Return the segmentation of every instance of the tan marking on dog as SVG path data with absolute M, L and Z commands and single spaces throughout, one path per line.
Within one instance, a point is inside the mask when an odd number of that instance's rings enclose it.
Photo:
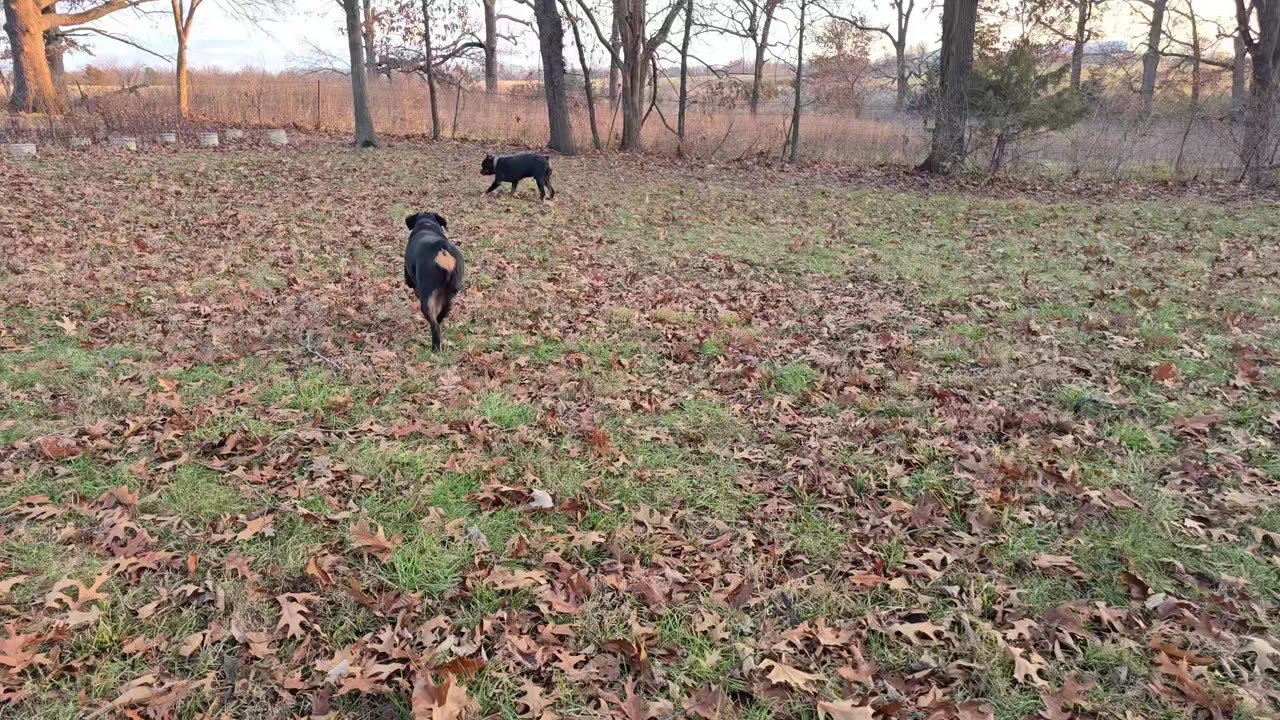
M 453 272 L 456 268 L 456 259 L 448 252 L 444 250 L 440 250 L 435 259 L 435 263 L 447 272 Z

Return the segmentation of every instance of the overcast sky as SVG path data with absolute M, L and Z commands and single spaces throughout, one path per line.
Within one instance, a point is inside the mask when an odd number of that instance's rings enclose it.
M 217 0 L 207 0 L 199 9 L 191 39 L 190 63 L 195 68 L 216 66 L 225 69 L 256 67 L 279 71 L 298 65 L 314 45 L 340 58 L 347 53 L 341 13 L 335 0 L 296 0 L 291 11 L 258 29 L 233 17 Z M 124 11 L 99 21 L 98 26 L 110 32 L 128 34 L 135 42 L 171 58 L 177 45 L 167 5 L 155 2 L 147 14 Z M 159 68 L 167 63 L 136 49 L 104 38 L 92 41 L 93 55 L 79 53 L 68 57 L 68 66 L 74 69 L 89 64 L 141 64 Z M 1132 44 L 1141 34 L 1122 2 L 1111 2 L 1101 31 L 1104 38 L 1127 40 Z M 711 62 L 726 62 L 749 54 L 749 47 L 731 38 L 708 37 L 700 39 L 699 55 Z M 530 66 L 537 62 L 536 43 L 526 32 L 520 47 L 500 42 L 500 63 Z M 909 37 L 912 44 L 938 42 L 940 10 L 914 18 Z M 1192 0 L 1201 17 L 1228 18 L 1233 12 L 1233 0 Z M 886 0 L 855 0 L 855 7 L 877 22 L 890 23 L 893 13 Z M 529 14 L 527 7 L 510 0 L 498 0 L 499 12 L 521 17 Z M 883 39 L 878 39 L 872 56 L 882 55 L 888 48 Z M 930 6 L 929 0 L 917 0 L 917 6 Z M 597 63 L 602 64 L 603 54 L 595 52 Z M 1170 0 L 1171 4 L 1179 5 L 1189 0 Z

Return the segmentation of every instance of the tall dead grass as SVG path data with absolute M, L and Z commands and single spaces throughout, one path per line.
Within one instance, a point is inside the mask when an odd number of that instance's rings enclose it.
M 1236 171 L 1236 140 L 1232 126 L 1209 113 L 1144 122 L 1124 113 L 1100 114 L 1066 131 L 1025 139 L 1014 150 L 1011 169 L 1107 175 L 1173 175 L 1223 176 Z M 335 75 L 274 74 L 247 71 L 236 73 L 194 73 L 191 98 L 193 114 L 203 123 L 340 131 L 353 126 L 349 80 Z M 802 162 L 849 166 L 916 163 L 926 154 L 930 133 L 918 117 L 885 110 L 873 117 L 815 107 L 802 116 Z M 548 133 L 544 102 L 536 87 L 522 82 L 491 96 L 471 87 L 444 86 L 439 91 L 444 137 L 532 147 L 544 146 Z M 694 104 L 688 115 L 686 154 L 711 161 L 781 160 L 790 122 L 789 100 L 783 97 L 754 117 L 743 110 Z M 99 133 L 125 132 L 142 134 L 175 127 L 171 87 L 156 86 L 130 91 L 84 93 L 87 114 Z M 395 76 L 370 83 L 371 110 L 377 130 L 388 135 L 421 135 L 430 131 L 426 85 L 415 77 Z M 642 137 L 646 151 L 663 155 L 676 154 L 675 103 L 664 100 L 648 119 Z M 605 148 L 618 147 L 622 121 L 602 97 L 595 108 Z M 574 133 L 580 149 L 592 147 L 585 100 L 580 93 L 572 107 Z M 975 164 L 984 165 L 982 143 L 975 142 Z

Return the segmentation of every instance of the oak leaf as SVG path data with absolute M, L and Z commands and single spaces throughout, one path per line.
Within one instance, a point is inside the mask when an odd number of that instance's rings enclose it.
M 852 700 L 837 702 L 818 701 L 817 708 L 819 719 L 824 716 L 833 720 L 873 720 L 874 710 L 870 705 L 863 705 L 855 706 Z

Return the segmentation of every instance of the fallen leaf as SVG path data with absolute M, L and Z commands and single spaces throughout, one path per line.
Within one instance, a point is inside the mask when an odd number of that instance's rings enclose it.
M 301 638 L 306 636 L 305 625 L 311 625 L 311 621 L 305 616 L 309 611 L 305 603 L 319 601 L 318 595 L 302 593 L 287 593 L 276 596 L 276 600 L 281 608 L 281 614 L 276 627 L 277 631 L 284 629 L 288 638 Z
M 832 720 L 873 720 L 874 710 L 870 705 L 855 705 L 852 699 L 840 702 L 832 702 L 820 701 L 816 704 L 819 718 L 826 717 Z
M 384 562 L 388 562 L 403 539 L 398 535 L 388 539 L 380 524 L 376 533 L 371 532 L 367 518 L 361 517 L 352 530 L 353 545 L 366 557 L 371 555 Z
M 805 672 L 793 667 L 767 659 L 760 664 L 760 668 L 769 670 L 768 678 L 773 684 L 786 685 L 799 689 L 808 690 L 811 682 L 822 679 L 821 676 Z

